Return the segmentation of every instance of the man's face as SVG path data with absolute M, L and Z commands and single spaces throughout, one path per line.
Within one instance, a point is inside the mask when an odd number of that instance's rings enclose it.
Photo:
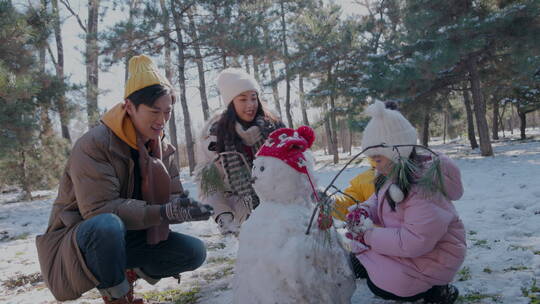
M 158 140 L 170 117 L 172 109 L 172 100 L 171 95 L 167 94 L 160 97 L 155 101 L 152 107 L 150 107 L 144 104 L 140 104 L 137 109 L 134 104 L 128 99 L 126 101 L 126 109 L 139 135 L 146 141 L 151 139 Z

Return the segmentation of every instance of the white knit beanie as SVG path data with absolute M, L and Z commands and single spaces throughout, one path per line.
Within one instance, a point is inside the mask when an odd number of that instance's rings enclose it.
M 221 71 L 217 78 L 217 86 L 225 104 L 227 105 L 237 96 L 244 92 L 248 91 L 253 90 L 260 94 L 260 89 L 259 85 L 255 79 L 251 75 L 240 69 L 232 68 L 228 68 L 222 71 Z
M 366 112 L 371 118 L 363 133 L 362 144 L 362 149 L 372 146 L 381 144 L 385 144 L 390 146 L 395 145 L 417 144 L 417 134 L 416 130 L 406 118 L 398 111 L 385 108 L 385 104 L 380 101 L 376 101 L 366 109 Z M 365 154 L 370 157 L 377 155 L 382 155 L 393 161 L 397 161 L 400 154 L 403 157 L 409 157 L 413 147 L 399 147 L 399 152 L 391 148 L 375 148 L 367 150 Z

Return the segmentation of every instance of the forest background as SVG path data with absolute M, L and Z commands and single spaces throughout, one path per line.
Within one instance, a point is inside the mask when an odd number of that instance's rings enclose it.
M 417 127 L 423 144 L 427 145 L 430 138 L 441 137 L 444 142 L 457 138 L 468 138 L 471 149 L 479 149 L 481 156 L 493 156 L 492 142 L 519 127 L 521 140 L 527 139 L 526 126 L 540 126 L 540 0 L 352 0 L 348 1 L 288 0 L 241 1 L 237 0 L 108 0 L 0 0 L 0 190 L 6 191 L 14 187 L 21 189 L 24 199 L 30 199 L 32 191 L 56 187 L 72 144 L 89 128 L 99 123 L 99 117 L 122 99 L 128 58 L 139 53 L 152 56 L 177 90 L 178 100 L 166 133 L 177 148 L 180 165 L 191 174 L 195 165 L 194 143 L 205 120 L 224 106 L 214 85 L 216 74 L 225 67 L 240 67 L 253 74 L 263 87 L 262 97 L 288 126 L 311 125 L 317 132 L 316 148 L 332 156 L 332 162 L 339 163 L 339 153 L 349 152 L 360 143 L 362 131 L 368 120 L 361 113 L 372 99 L 397 101 L 400 109 Z

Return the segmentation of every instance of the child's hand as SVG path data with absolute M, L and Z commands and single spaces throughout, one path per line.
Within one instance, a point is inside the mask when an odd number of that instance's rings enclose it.
M 370 249 L 365 243 L 353 240 L 350 244 L 351 246 L 351 252 L 355 254 L 359 254 L 364 252 L 365 251 Z
M 361 207 L 357 207 L 356 205 L 349 208 L 349 213 L 347 214 L 346 227 L 349 232 L 353 235 L 352 239 L 361 234 L 362 235 L 368 229 L 372 228 L 373 224 L 369 217 L 368 211 Z

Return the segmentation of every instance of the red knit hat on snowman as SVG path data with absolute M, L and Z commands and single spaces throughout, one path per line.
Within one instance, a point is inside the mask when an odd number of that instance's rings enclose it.
M 296 130 L 289 128 L 281 128 L 274 131 L 270 134 L 265 143 L 259 150 L 255 156 L 264 156 L 277 158 L 281 160 L 298 172 L 306 175 L 312 187 L 314 194 L 318 201 L 317 192 L 307 168 L 307 161 L 303 152 L 311 147 L 315 139 L 315 132 L 310 126 L 301 126 Z

